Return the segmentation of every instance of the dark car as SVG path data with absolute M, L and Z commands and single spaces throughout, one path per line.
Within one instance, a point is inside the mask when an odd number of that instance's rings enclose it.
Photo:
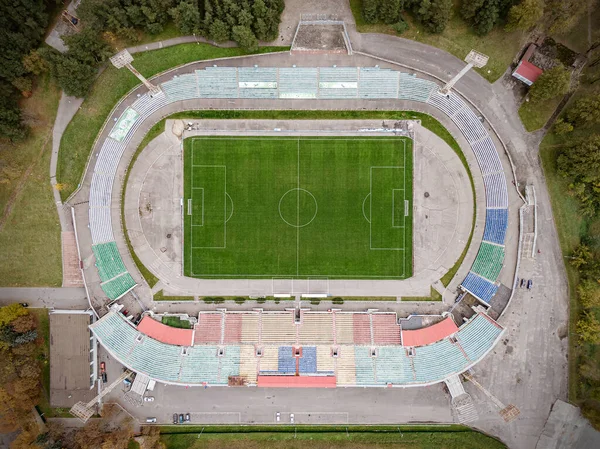
M 190 413 L 186 413 L 185 416 L 185 422 L 190 422 Z
M 173 414 L 173 424 L 177 424 L 178 422 L 178 416 L 175 412 L 175 414 Z
M 525 279 L 521 279 L 520 287 L 523 288 L 525 285 L 526 281 Z
M 184 416 L 183 414 L 179 414 L 179 424 L 183 424 L 184 422 Z
M 20 303 L 21 306 L 25 308 L 29 307 L 29 304 L 27 303 Z
M 107 374 L 106 372 L 102 372 L 101 375 L 103 383 L 107 383 Z
M 532 289 L 533 283 L 531 279 L 527 282 L 527 289 L 530 290 Z

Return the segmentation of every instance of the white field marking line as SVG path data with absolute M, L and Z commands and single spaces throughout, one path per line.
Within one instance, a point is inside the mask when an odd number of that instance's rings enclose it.
M 407 246 L 406 237 L 406 213 L 403 218 L 403 243 L 406 248 L 406 244 Z M 403 151 L 403 166 L 406 167 L 406 140 L 404 140 Z M 402 277 L 404 277 L 406 273 L 406 258 L 407 256 L 405 252 L 403 255 L 403 268 Z M 403 185 L 405 196 L 406 194 L 406 170 L 403 170 Z M 406 195 L 404 198 L 406 202 Z M 409 243 L 412 245 L 412 242 Z
M 392 228 L 402 228 L 405 226 L 395 225 L 395 192 L 397 191 L 404 192 L 404 189 L 392 189 Z M 401 196 L 404 198 L 404 195 Z M 405 209 L 406 211 L 406 207 L 405 205 Z
M 300 188 L 300 139 L 297 139 L 297 198 L 297 218 L 296 222 L 297 232 L 296 231 L 297 236 L 296 241 L 297 245 L 296 262 L 296 275 L 299 275 L 299 210 Z
M 217 277 L 225 279 L 244 279 L 248 277 L 266 279 L 282 275 L 281 273 L 277 274 L 235 274 L 227 273 L 225 274 L 194 274 L 198 278 L 212 278 Z M 310 276 L 320 276 L 334 279 L 343 280 L 379 279 L 392 280 L 406 280 L 401 276 L 391 276 L 355 275 L 348 275 L 330 274 L 322 275 L 318 274 Z M 288 276 L 294 277 L 291 279 L 302 280 L 307 279 L 309 275 L 297 275 L 289 274 Z M 204 249 L 223 249 L 221 248 L 201 248 Z M 201 249 L 197 247 L 193 249 Z
M 189 198 L 187 201 L 187 206 L 188 210 L 187 211 L 187 215 L 192 215 L 192 198 Z
M 297 189 L 296 187 L 285 192 L 280 199 L 278 205 L 278 210 L 280 217 L 284 223 L 291 227 L 298 228 L 302 228 L 308 226 L 315 219 L 318 212 L 318 204 L 316 199 L 313 194 L 309 191 L 303 188 Z M 285 219 L 281 211 L 281 204 L 283 200 L 289 193 L 294 191 L 298 191 L 298 198 L 300 191 L 305 192 L 312 197 L 315 204 L 315 212 L 313 216 L 310 221 L 302 225 L 298 225 L 291 223 Z
M 201 200 L 202 205 L 201 218 L 202 218 L 201 223 L 200 225 L 191 224 L 192 227 L 203 227 L 204 221 L 204 188 L 192 188 L 192 195 L 191 193 L 192 198 L 188 199 L 188 215 L 192 215 L 191 207 L 193 200 L 193 194 L 194 190 L 201 190 L 202 198 L 202 202 Z
M 369 192 L 363 201 L 362 208 L 363 215 L 366 221 L 369 223 L 371 222 L 369 218 L 367 218 L 365 211 L 365 202 L 366 202 L 369 197 L 370 199 L 371 193 L 370 194 Z
M 229 216 L 226 221 L 226 223 L 231 219 L 233 215 L 234 209 L 233 201 L 230 195 L 227 192 L 225 193 L 231 204 L 231 211 Z
M 225 173 L 224 180 L 224 217 L 224 239 L 223 246 L 218 247 L 212 246 L 203 246 L 197 247 L 192 244 L 191 249 L 225 249 L 226 247 L 227 235 L 226 231 L 227 217 L 227 179 L 226 175 L 227 169 L 226 165 L 193 165 L 192 168 L 223 168 Z M 204 193 L 203 195 L 203 222 L 204 220 Z M 203 276 L 202 274 L 197 276 Z M 193 187 L 192 193 L 194 189 Z M 197 190 L 198 188 L 194 188 Z
M 299 137 L 281 136 L 273 135 L 273 137 L 262 138 L 256 137 L 241 138 L 241 137 L 200 137 L 197 136 L 192 138 L 192 141 L 201 140 L 223 140 L 221 141 L 235 140 L 270 141 L 294 141 L 298 140 L 317 141 L 331 141 L 335 140 L 340 141 L 392 141 L 405 140 L 406 135 L 393 138 L 381 137 L 373 136 L 373 137 L 357 139 L 347 138 L 333 138 L 329 137 L 321 138 L 314 138 L 306 137 L 308 138 Z
M 370 193 L 371 197 L 370 206 L 370 215 L 372 219 L 372 177 L 373 179 L 372 172 L 373 169 L 404 169 L 404 166 L 370 166 Z M 372 221 L 369 221 L 370 227 L 370 250 L 380 250 L 401 251 L 405 251 L 405 248 L 372 248 Z
M 193 193 L 194 189 L 193 182 L 193 173 L 194 151 L 194 147 L 195 143 L 193 139 L 192 142 L 191 148 L 190 173 L 191 190 L 190 194 L 193 201 Z M 194 247 L 193 242 L 193 228 L 191 225 L 189 229 L 190 231 L 190 273 L 193 277 L 195 274 L 193 268 L 193 251 Z M 190 224 L 192 224 L 191 219 L 190 220 Z M 185 159 L 185 154 L 184 157 Z

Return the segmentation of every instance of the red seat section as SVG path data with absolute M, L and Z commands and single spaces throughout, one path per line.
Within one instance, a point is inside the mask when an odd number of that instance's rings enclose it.
M 353 326 L 354 344 L 363 345 L 371 345 L 370 319 L 368 314 L 363 313 L 357 314 L 359 313 L 353 315 Z
M 441 340 L 457 332 L 458 328 L 450 316 L 440 322 L 425 328 L 414 330 L 402 330 L 402 343 L 404 347 L 415 346 L 424 346 Z
M 396 321 L 396 313 L 392 314 L 373 314 L 373 325 L 374 343 L 377 345 L 398 345 L 401 343 L 400 334 L 400 327 Z
M 241 343 L 242 327 L 242 314 L 225 314 L 225 322 L 224 343 Z
M 180 329 L 165 325 L 146 315 L 137 326 L 138 331 L 154 339 L 167 344 L 183 346 L 192 346 L 193 332 L 191 329 Z
M 214 343 L 219 344 L 221 341 L 221 323 L 222 313 L 216 313 L 214 314 L 200 314 L 198 323 L 195 327 L 195 333 L 194 344 L 199 344 Z
M 259 387 L 284 388 L 336 388 L 336 376 L 296 376 L 290 375 L 286 376 L 270 375 L 259 375 L 257 381 Z

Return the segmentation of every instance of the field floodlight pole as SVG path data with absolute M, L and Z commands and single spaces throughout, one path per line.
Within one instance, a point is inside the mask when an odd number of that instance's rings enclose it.
M 466 57 L 464 61 L 468 63 L 460 72 L 449 81 L 446 84 L 440 91 L 440 94 L 447 95 L 455 84 L 473 67 L 480 68 L 486 65 L 488 61 L 489 57 L 485 55 L 472 49 Z
M 110 58 L 111 63 L 118 69 L 125 67 L 139 79 L 148 89 L 152 94 L 157 94 L 161 92 L 160 87 L 154 85 L 150 82 L 130 64 L 133 62 L 133 58 L 126 48 Z

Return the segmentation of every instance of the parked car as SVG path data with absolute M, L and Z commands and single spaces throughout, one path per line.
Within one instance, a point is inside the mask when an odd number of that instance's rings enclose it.
M 178 417 L 177 413 L 174 413 L 173 416 L 173 424 L 178 424 Z
M 527 282 L 527 289 L 530 290 L 532 289 L 533 283 L 531 279 Z
M 185 422 L 189 422 L 188 423 L 191 421 L 190 414 L 191 413 L 186 413 L 185 416 Z
M 184 422 L 184 416 L 183 414 L 179 414 L 179 424 L 183 424 Z
M 525 279 L 521 279 L 520 287 L 523 288 L 525 285 L 526 281 Z
M 29 307 L 29 304 L 27 303 L 20 303 L 21 306 L 25 308 Z
M 294 414 L 292 412 L 290 415 L 290 423 L 292 423 L 293 424 L 295 420 Z
M 107 383 L 107 374 L 106 372 L 102 372 L 101 375 L 102 381 L 103 383 Z
M 144 402 L 153 402 L 155 398 L 152 396 L 146 396 L 143 398 Z
M 276 422 L 280 422 L 281 417 L 280 412 L 277 412 L 276 415 Z
M 156 423 L 157 421 L 156 417 L 150 417 L 146 418 L 146 423 Z

